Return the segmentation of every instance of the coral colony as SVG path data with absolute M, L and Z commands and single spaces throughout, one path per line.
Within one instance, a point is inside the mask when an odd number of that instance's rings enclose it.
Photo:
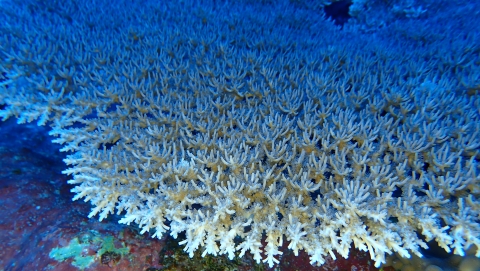
M 19 123 L 35 121 L 51 127 L 51 134 L 67 153 L 65 174 L 70 175 L 75 200 L 89 201 L 93 207 L 89 216 L 102 220 L 113 213 L 121 215 L 119 223 L 135 225 L 157 238 L 172 235 L 191 257 L 197 249 L 204 256 L 226 254 L 230 259 L 250 252 L 256 261 L 274 266 L 283 253 L 281 246 L 285 243 L 296 256 L 301 250 L 308 254 L 311 265 L 322 265 L 328 256 L 348 258 L 350 248 L 368 252 L 377 267 L 386 261 L 386 256 L 396 253 L 402 257 L 419 256 L 433 242 L 448 252 L 463 256 L 469 248 L 480 258 L 480 95 L 480 47 L 478 1 L 371 1 L 353 0 L 340 21 L 324 12 L 327 1 L 103 1 L 56 1 L 13 0 L 0 2 L 0 86 L 1 118 L 17 118 Z

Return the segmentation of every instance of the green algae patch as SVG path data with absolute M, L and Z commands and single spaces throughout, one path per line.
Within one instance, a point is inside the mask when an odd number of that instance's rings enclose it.
M 111 252 L 116 253 L 122 255 L 122 256 L 127 254 L 129 252 L 129 248 L 127 247 L 122 243 L 122 246 L 124 246 L 120 248 L 116 248 L 114 244 L 114 238 L 111 236 L 106 236 L 103 240 L 101 249 L 97 252 L 97 255 L 103 255 L 104 253 Z
M 72 259 L 72 265 L 82 270 L 92 265 L 96 259 L 100 259 L 105 253 L 113 253 L 124 256 L 129 252 L 129 248 L 122 243 L 122 247 L 118 248 L 115 247 L 113 236 L 102 236 L 97 233 L 83 235 L 80 240 L 77 236 L 71 240 L 67 246 L 63 247 L 57 247 L 51 250 L 49 254 L 50 258 L 60 262 L 64 261 L 68 259 Z M 92 249 L 95 253 L 92 255 L 89 253 Z
M 82 255 L 84 250 L 88 249 L 90 246 L 90 244 L 80 243 L 77 237 L 70 241 L 69 245 L 65 247 L 58 247 L 53 249 L 49 254 L 50 257 L 60 262 L 64 261 L 67 259 L 73 258 L 72 265 L 80 269 L 84 269 L 91 265 L 95 260 L 95 255 Z

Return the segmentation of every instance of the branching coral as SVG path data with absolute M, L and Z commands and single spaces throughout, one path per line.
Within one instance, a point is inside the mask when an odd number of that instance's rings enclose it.
M 260 16 L 250 4 L 238 8 L 202 6 L 186 1 L 182 7 L 169 3 L 162 7 L 152 3 L 127 9 L 102 9 L 113 21 L 96 18 L 96 7 L 81 5 L 79 11 L 67 3 L 61 4 L 75 27 L 71 26 L 57 13 L 46 19 L 39 14 L 24 22 L 32 30 L 21 35 L 11 29 L 0 38 L 4 81 L 1 85 L 0 100 L 5 106 L 0 112 L 2 118 L 17 117 L 20 123 L 37 119 L 40 125 L 50 124 L 57 143 L 63 144 L 62 151 L 71 152 L 66 161 L 76 199 L 83 199 L 94 205 L 89 217 L 98 215 L 101 220 L 114 213 L 122 215 L 121 223 L 135 225 L 159 238 L 168 233 L 176 238 L 183 231 L 187 239 L 179 241 L 191 257 L 197 249 L 204 255 L 226 254 L 229 258 L 251 252 L 257 262 L 264 261 L 271 266 L 278 262 L 283 242 L 297 255 L 302 250 L 309 254 L 312 264 L 323 264 L 326 256 L 348 256 L 352 244 L 359 250 L 368 251 L 378 267 L 394 251 L 405 257 L 420 253 L 432 239 L 446 250 L 461 255 L 473 244 L 480 255 L 479 205 L 480 187 L 479 167 L 480 98 L 463 91 L 461 77 L 469 71 L 460 67 L 439 67 L 441 61 L 425 48 L 413 50 L 408 43 L 398 47 L 388 44 L 389 39 L 402 37 L 379 33 L 376 41 L 346 29 L 343 33 L 319 15 L 315 24 L 308 20 L 298 26 L 280 16 L 280 11 L 301 22 L 302 11 L 273 9 L 274 16 Z M 465 52 L 476 61 L 470 65 L 478 70 L 478 54 Z M 18 2 L 19 16 L 30 12 Z M 56 31 L 41 31 L 46 25 Z

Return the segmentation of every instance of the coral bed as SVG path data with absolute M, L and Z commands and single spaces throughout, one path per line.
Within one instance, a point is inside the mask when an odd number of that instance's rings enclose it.
M 113 7 L 106 3 L 13 1 L 2 5 L 1 65 L 2 69 L 0 103 L 5 105 L 0 114 L 4 119 L 16 117 L 19 123 L 35 121 L 51 126 L 50 133 L 69 155 L 64 159 L 76 199 L 83 199 L 93 204 L 89 217 L 98 216 L 101 221 L 113 213 L 121 215 L 120 223 L 137 225 L 160 239 L 166 232 L 175 238 L 184 233 L 180 243 L 191 258 L 198 249 L 202 256 L 224 254 L 230 259 L 251 252 L 256 262 L 263 261 L 271 267 L 277 263 L 284 243 L 296 256 L 301 250 L 308 254 L 312 265 L 324 265 L 327 256 L 348 258 L 351 247 L 368 252 L 377 267 L 386 262 L 386 256 L 395 252 L 403 257 L 420 256 L 428 241 L 435 240 L 445 251 L 461 255 L 472 246 L 476 247 L 476 257 L 480 256 L 479 197 L 480 98 L 478 93 L 479 57 L 478 36 L 464 15 L 476 8 L 471 5 L 452 11 L 452 6 L 429 3 L 428 9 L 400 13 L 373 28 L 358 12 L 342 28 L 325 19 L 321 8 L 281 1 L 277 3 L 236 2 L 229 5 L 206 1 L 156 2 L 121 1 Z M 451 18 L 444 24 L 447 11 Z

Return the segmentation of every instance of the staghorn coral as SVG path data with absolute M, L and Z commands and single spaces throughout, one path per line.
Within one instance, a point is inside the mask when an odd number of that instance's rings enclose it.
M 396 252 L 401 256 L 420 255 L 427 241 L 434 240 L 447 251 L 462 255 L 472 244 L 480 257 L 479 195 L 480 99 L 474 85 L 479 74 L 478 37 L 467 29 L 452 42 L 447 26 L 430 29 L 427 36 L 428 23 L 416 27 L 423 39 L 412 39 L 410 24 L 391 26 L 372 35 L 358 34 L 358 25 L 347 25 L 341 31 L 320 14 L 307 9 L 290 9 L 288 3 L 218 5 L 208 2 L 123 3 L 113 8 L 100 0 L 94 4 L 24 1 L 13 1 L 1 7 L 3 21 L 1 43 L 2 66 L 0 102 L 5 105 L 0 114 L 3 118 L 16 117 L 20 123 L 38 120 L 39 125 L 49 124 L 63 151 L 72 152 L 64 162 L 70 167 L 63 172 L 72 176 L 74 200 L 83 199 L 94 205 L 89 217 L 97 216 L 101 220 L 114 213 L 122 215 L 121 223 L 135 225 L 159 238 L 168 233 L 176 238 L 183 231 L 187 239 L 179 241 L 189 255 L 200 248 L 203 256 L 225 254 L 231 259 L 251 252 L 256 261 L 274 265 L 283 252 L 279 250 L 284 241 L 296 255 L 302 250 L 309 254 L 311 263 L 320 265 L 335 252 L 346 258 L 352 244 L 359 250 L 368 251 L 378 267 L 387 255 Z

